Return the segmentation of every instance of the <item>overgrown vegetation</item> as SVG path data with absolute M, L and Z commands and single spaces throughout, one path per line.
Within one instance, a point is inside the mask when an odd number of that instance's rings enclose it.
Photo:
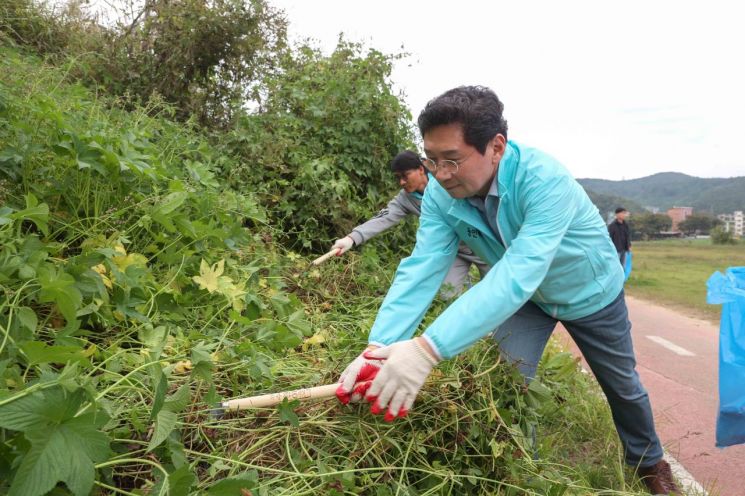
M 541 367 L 540 379 L 527 387 L 487 342 L 438 368 L 407 419 L 388 426 L 362 406 L 342 407 L 336 402 L 296 404 L 214 420 L 208 408 L 220 399 L 332 382 L 361 347 L 399 256 L 378 243 L 308 273 L 306 257 L 292 251 L 337 235 L 355 216 L 370 215 L 395 188 L 386 178 L 384 162 L 408 142 L 407 114 L 387 84 L 391 58 L 344 42 L 329 58 L 307 48 L 282 57 L 282 71 L 266 77 L 264 107 L 242 115 L 227 132 L 177 121 L 184 107 L 98 93 L 78 83 L 73 45 L 64 44 L 54 66 L 9 46 L 0 47 L 0 430 L 0 492 L 15 495 L 156 494 L 269 495 L 330 494 L 412 495 L 439 494 L 625 494 L 639 487 L 627 484 L 607 406 L 570 355 L 551 348 Z M 38 51 L 45 35 L 54 43 L 59 33 L 35 29 L 34 35 L 16 39 Z M 67 34 L 65 24 L 32 17 L 13 21 L 48 26 Z M 531 435 L 538 425 L 538 445 Z
M 317 51 L 304 46 L 295 56 L 283 59 L 281 74 L 267 78 L 265 84 L 268 92 L 262 112 L 244 116 L 223 142 L 221 149 L 238 158 L 238 163 L 230 169 L 222 168 L 228 184 L 239 191 L 249 185 L 264 201 L 274 216 L 274 221 L 284 226 L 283 241 L 290 246 L 326 250 L 331 240 L 350 231 L 358 221 L 387 203 L 396 190 L 388 165 L 390 159 L 401 150 L 413 148 L 409 112 L 391 91 L 388 79 L 391 69 L 392 58 L 374 50 L 363 55 L 361 46 L 340 41 L 336 51 L 326 58 Z
M 274 9 L 264 0 L 132 0 L 108 3 L 98 16 L 86 9 L 85 2 L 79 0 L 58 4 L 34 0 L 6 0 L 0 8 L 0 30 L 19 43 L 32 46 L 37 52 L 58 63 L 67 63 L 71 58 L 75 60 L 69 67 L 73 76 L 89 84 L 94 84 L 111 94 L 126 97 L 127 102 L 144 106 L 155 97 L 171 104 L 177 118 L 184 120 L 191 118 L 208 127 L 227 127 L 248 102 L 260 103 L 261 85 L 264 75 L 277 71 L 279 62 L 286 52 L 286 22 L 281 11 Z

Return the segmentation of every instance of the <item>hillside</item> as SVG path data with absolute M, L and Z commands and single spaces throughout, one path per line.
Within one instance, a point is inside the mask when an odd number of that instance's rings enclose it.
M 597 192 L 585 187 L 585 190 L 593 203 L 598 209 L 603 219 L 608 219 L 614 212 L 617 207 L 622 207 L 633 213 L 643 213 L 645 210 L 643 206 L 632 200 L 615 195 L 611 195 Z
M 636 179 L 616 181 L 586 178 L 578 180 L 585 188 L 594 192 L 609 195 L 614 195 L 630 199 L 644 206 L 653 206 L 664 210 L 673 206 L 691 206 L 697 211 L 704 211 L 716 214 L 745 209 L 745 177 L 723 178 L 702 178 L 674 172 L 667 172 Z

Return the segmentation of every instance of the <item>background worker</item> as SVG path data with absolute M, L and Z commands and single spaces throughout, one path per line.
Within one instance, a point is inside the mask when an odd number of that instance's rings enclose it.
M 423 202 L 416 244 L 412 254 L 401 262 L 368 337 L 368 346 L 342 373 L 337 395 L 344 404 L 363 394 L 372 405 L 372 413 L 385 413 L 386 420 L 407 415 L 430 372 L 442 360 L 452 358 L 490 333 L 499 345 L 501 354 L 516 365 L 526 378 L 534 377 L 539 359 L 557 322 L 561 322 L 585 356 L 607 399 L 626 458 L 653 494 L 679 494 L 656 433 L 650 402 L 637 373 L 623 286 L 623 271 L 605 225 L 585 191 L 558 161 L 539 150 L 507 141 L 507 124 L 502 115 L 503 105 L 488 87 L 457 87 L 430 101 L 417 119 L 427 157 L 425 164 L 437 181 L 429 181 Z M 450 304 L 420 337 L 412 338 L 457 252 L 458 240 L 464 240 L 476 254 L 493 266 L 486 277 Z
M 429 178 L 427 172 L 422 164 L 422 158 L 416 153 L 412 151 L 404 151 L 395 156 L 390 165 L 392 172 L 402 189 L 388 204 L 386 208 L 380 210 L 376 216 L 353 229 L 351 233 L 343 238 L 336 240 L 331 249 L 339 249 L 338 256 L 342 255 L 354 246 L 358 246 L 396 225 L 409 215 L 419 217 L 421 213 L 421 204 Z M 475 265 L 483 279 L 490 267 L 476 256 L 467 245 L 461 242 L 458 246 L 458 252 L 444 280 L 440 294 L 443 299 L 448 300 L 460 294 L 465 286 L 470 283 L 468 276 L 471 265 Z
M 615 211 L 615 218 L 608 226 L 608 232 L 618 254 L 621 265 L 625 268 L 627 254 L 631 249 L 631 236 L 629 227 L 626 221 L 629 213 L 624 207 L 618 207 Z

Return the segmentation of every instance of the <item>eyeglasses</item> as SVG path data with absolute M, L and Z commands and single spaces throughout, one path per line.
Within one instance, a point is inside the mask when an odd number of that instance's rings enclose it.
M 439 163 L 429 158 L 424 157 L 420 158 L 425 168 L 433 174 L 436 174 L 438 170 L 444 170 L 452 174 L 457 174 L 461 165 L 470 158 L 473 153 L 473 151 L 469 156 L 459 160 L 440 160 Z

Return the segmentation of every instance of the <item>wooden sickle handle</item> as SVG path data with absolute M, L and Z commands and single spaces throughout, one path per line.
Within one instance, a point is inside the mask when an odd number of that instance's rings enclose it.
M 335 248 L 323 255 L 315 259 L 311 264 L 315 266 L 319 265 L 331 257 L 337 254 L 340 249 L 339 248 Z
M 339 384 L 329 384 L 327 385 L 273 393 L 237 399 L 229 400 L 222 403 L 222 408 L 228 411 L 233 411 L 245 409 L 267 407 L 275 406 L 280 403 L 285 399 L 292 400 L 322 399 L 334 396 Z

